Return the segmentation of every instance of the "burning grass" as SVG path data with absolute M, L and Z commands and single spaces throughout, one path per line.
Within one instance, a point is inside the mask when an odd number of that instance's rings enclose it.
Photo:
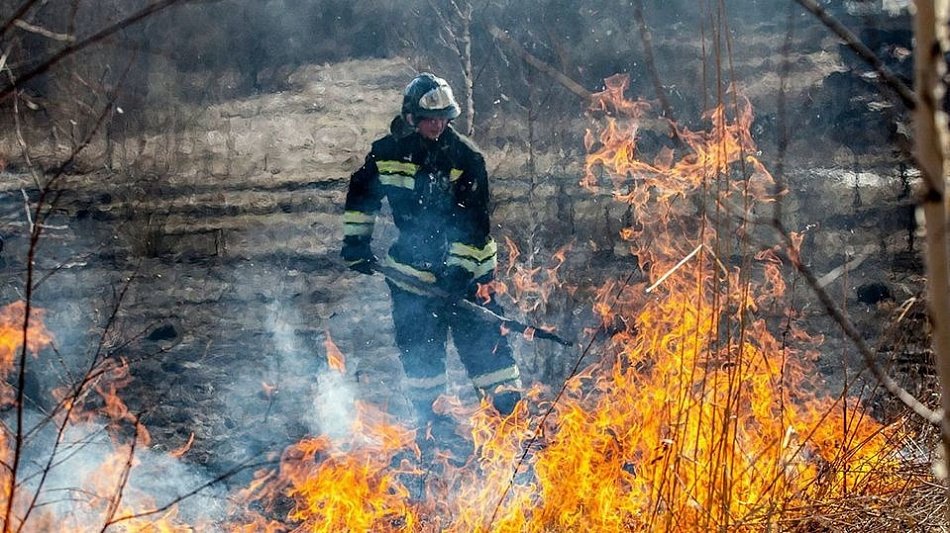
M 671 125 L 678 141 L 647 162 L 636 146 L 639 117 L 649 109 L 645 103 L 625 101 L 626 78 L 614 77 L 596 100 L 606 126 L 588 134 L 589 157 L 584 184 L 592 188 L 610 186 L 615 200 L 632 206 L 636 221 L 621 232 L 647 277 L 634 283 L 611 281 L 602 286 L 594 308 L 610 338 L 596 345 L 595 362 L 575 373 L 560 391 L 535 387 L 513 416 L 501 420 L 484 406 L 474 410 L 454 409 L 477 453 L 465 465 L 428 465 L 415 453 L 393 467 L 399 452 L 381 446 L 369 451 L 354 442 L 336 444 L 357 464 L 373 470 L 356 480 L 349 475 L 357 466 L 307 457 L 312 476 L 279 474 L 273 479 L 293 501 L 292 523 L 327 532 L 355 527 L 377 531 L 626 531 L 899 530 L 934 519 L 909 502 L 926 502 L 937 490 L 928 471 L 928 460 L 907 452 L 920 436 L 907 420 L 879 421 L 856 399 L 827 392 L 813 364 L 823 339 L 804 330 L 797 312 L 784 304 L 783 256 L 798 257 L 799 250 L 753 249 L 750 213 L 780 197 L 770 174 L 755 157 L 751 107 L 738 94 L 731 109 L 722 106 L 705 115 L 709 130 L 694 132 Z M 565 288 L 557 273 L 564 256 L 549 270 L 516 267 L 517 250 L 510 241 L 507 283 L 492 288 L 526 311 L 537 309 L 554 287 Z M 365 480 L 372 480 L 381 499 L 367 497 Z M 424 490 L 412 492 L 412 482 L 423 482 Z M 310 495 L 321 497 L 314 508 Z
M 158 508 L 152 493 L 133 480 L 132 471 L 144 463 L 148 454 L 149 432 L 129 410 L 117 393 L 129 382 L 128 367 L 122 360 L 100 360 L 79 381 L 50 392 L 58 400 L 51 412 L 34 412 L 22 406 L 22 400 L 9 382 L 15 382 L 28 353 L 36 356 L 52 344 L 52 337 L 41 321 L 42 310 L 31 309 L 27 320 L 27 305 L 16 301 L 0 310 L 0 372 L 5 377 L 4 402 L 5 415 L 0 450 L 3 460 L 0 479 L 4 489 L 3 506 L 4 510 L 3 531 L 46 532 L 112 531 L 161 532 L 194 531 L 193 527 L 178 518 L 175 505 Z M 161 463 L 149 459 L 146 471 L 168 473 Z
M 214 528 L 233 531 L 451 531 L 546 532 L 569 531 L 899 531 L 945 523 L 935 510 L 944 507 L 947 492 L 933 481 L 922 434 L 909 419 L 876 420 L 858 399 L 827 393 L 813 364 L 823 340 L 801 328 L 798 313 L 784 303 L 783 256 L 796 257 L 800 250 L 754 249 L 748 213 L 779 198 L 771 176 L 754 155 L 751 107 L 737 95 L 733 108 L 719 107 L 705 116 L 709 129 L 698 133 L 673 126 L 678 140 L 646 162 L 637 146 L 638 118 L 649 109 L 644 103 L 625 101 L 626 78 L 614 77 L 597 100 L 604 128 L 589 133 L 586 187 L 611 187 L 615 199 L 632 207 L 636 221 L 621 233 L 646 276 L 634 282 L 610 281 L 598 289 L 593 311 L 603 324 L 588 331 L 587 365 L 579 365 L 562 388 L 534 385 L 512 415 L 502 419 L 485 404 L 470 407 L 446 397 L 440 408 L 459 422 L 458 439 L 474 451 L 466 455 L 445 441 L 428 450 L 419 449 L 417 433 L 376 406 L 357 401 L 355 418 L 347 435 L 313 435 L 284 450 L 278 470 L 262 470 L 245 490 L 230 496 L 232 510 Z M 115 454 L 102 467 L 82 504 L 97 525 L 132 531 L 183 531 L 195 528 L 176 518 L 173 505 L 161 514 L 126 507 L 126 483 L 147 433 L 141 428 L 132 439 L 115 439 Z M 558 273 L 565 261 L 564 248 L 553 258 L 554 268 L 519 267 L 517 247 L 510 241 L 507 283 L 491 287 L 525 312 L 538 311 L 554 290 L 572 290 Z M 118 366 L 115 380 L 87 389 L 101 394 L 97 417 L 140 429 L 116 395 L 123 378 Z M 346 357 L 327 336 L 328 372 L 345 372 Z M 2 345 L 16 353 L 18 338 L 34 338 L 14 327 Z M 23 504 L 31 498 L 17 495 L 13 527 L 26 522 Z M 62 531 L 87 530 L 82 523 L 62 522 Z M 63 405 L 78 410 L 79 396 L 66 396 Z

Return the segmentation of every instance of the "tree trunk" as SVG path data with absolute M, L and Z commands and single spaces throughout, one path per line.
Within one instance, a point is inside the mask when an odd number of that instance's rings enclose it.
M 950 411 L 950 315 L 950 271 L 948 267 L 947 222 L 947 210 L 945 200 L 944 157 L 941 140 L 946 132 L 944 127 L 937 122 L 937 94 L 941 94 L 937 67 L 943 59 L 936 35 L 936 18 L 933 0 L 921 0 L 916 3 L 915 32 L 915 81 L 917 104 L 914 112 L 916 157 L 923 179 L 921 206 L 925 217 L 926 239 L 927 288 L 930 316 L 932 323 L 934 353 L 942 394 L 943 419 L 941 425 L 941 439 L 945 453 L 942 458 L 946 472 L 946 451 L 950 449 L 950 426 L 947 416 Z M 950 507 L 944 510 L 950 518 Z

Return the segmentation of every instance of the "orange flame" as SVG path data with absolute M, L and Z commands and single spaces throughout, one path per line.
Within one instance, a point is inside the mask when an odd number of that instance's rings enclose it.
M 272 398 L 274 394 L 278 391 L 278 386 L 267 382 L 261 382 L 261 393 L 267 398 Z
M 357 415 L 353 425 L 353 439 L 346 441 L 336 441 L 324 436 L 307 438 L 288 448 L 281 459 L 280 473 L 277 477 L 262 472 L 254 490 L 245 491 L 242 496 L 248 501 L 266 501 L 281 494 L 294 502 L 285 519 L 289 522 L 299 524 L 298 530 L 317 531 L 396 531 L 396 523 L 410 531 L 415 531 L 418 524 L 417 512 L 409 503 L 409 492 L 403 480 L 404 476 L 417 476 L 422 473 L 395 459 L 400 452 L 409 452 L 411 456 L 418 456 L 414 433 L 392 423 L 382 411 L 365 403 L 357 402 Z M 247 526 L 274 528 L 273 520 L 261 516 L 251 516 Z
M 188 441 L 180 447 L 169 452 L 170 456 L 178 458 L 183 457 L 191 448 L 194 442 L 195 436 L 194 432 L 191 432 Z
M 565 262 L 567 253 L 570 249 L 570 245 L 565 245 L 552 255 L 553 262 L 552 266 L 540 266 L 531 268 L 518 261 L 522 255 L 516 243 L 510 238 L 505 236 L 508 255 L 506 273 L 507 283 L 497 280 L 491 284 L 491 292 L 501 295 L 507 295 L 510 302 L 518 307 L 521 312 L 527 314 L 539 313 L 545 310 L 552 295 L 557 291 L 573 292 L 575 288 L 563 282 L 559 276 L 559 271 Z
M 669 531 L 754 530 L 784 527 L 777 520 L 793 520 L 807 502 L 825 495 L 884 494 L 903 487 L 895 475 L 894 443 L 904 437 L 898 427 L 881 425 L 862 412 L 858 401 L 827 396 L 811 364 L 821 340 L 796 324 L 797 314 L 783 303 L 782 261 L 771 251 L 761 252 L 746 270 L 728 266 L 730 257 L 748 252 L 749 216 L 756 204 L 774 201 L 773 180 L 759 160 L 749 130 L 753 116 L 747 100 L 737 95 L 733 117 L 722 106 L 707 113 L 708 131 L 692 131 L 672 125 L 683 145 L 664 148 L 648 163 L 635 145 L 641 118 L 650 106 L 624 100 L 627 78 L 615 76 L 595 99 L 597 108 L 608 113 L 603 130 L 586 135 L 590 152 L 583 184 L 588 187 L 613 186 L 615 200 L 631 205 L 638 220 L 620 233 L 649 279 L 628 285 L 612 281 L 599 289 L 593 312 L 611 333 L 599 362 L 577 373 L 566 384 L 556 404 L 542 401 L 543 387 L 533 386 L 511 416 L 499 418 L 486 401 L 474 409 L 443 405 L 443 411 L 459 418 L 477 453 L 477 468 L 441 466 L 437 481 L 429 480 L 423 500 L 409 503 L 404 480 L 415 471 L 413 450 L 394 467 L 391 460 L 412 447 L 408 432 L 392 425 L 393 437 L 379 435 L 384 426 L 360 423 L 365 438 L 338 444 L 324 438 L 309 439 L 287 451 L 279 474 L 260 484 L 261 494 L 278 486 L 296 505 L 287 517 L 295 530 L 452 531 L 499 531 L 503 532 L 664 530 Z M 556 274 L 564 260 L 563 248 L 552 267 L 526 266 L 516 244 L 508 239 L 507 284 L 497 284 L 494 293 L 509 295 L 524 313 L 543 309 L 553 292 L 570 288 Z M 768 330 L 767 312 L 780 316 L 788 333 L 780 341 Z M 531 406 L 551 413 L 540 417 Z M 636 315 L 617 314 L 634 308 Z
M 43 311 L 38 309 L 31 309 L 31 314 L 28 325 L 24 331 L 24 326 L 27 322 L 26 311 L 26 303 L 19 301 L 7 305 L 0 310 L 0 406 L 8 406 L 15 402 L 15 392 L 7 382 L 7 378 L 14 369 L 17 355 L 24 348 L 35 357 L 40 350 L 51 344 L 53 338 L 42 323 Z
M 329 331 L 324 334 L 326 335 L 325 346 L 329 367 L 341 373 L 345 373 L 345 357 L 341 350 L 336 346 L 331 337 Z
M 32 450 L 28 453 L 53 454 L 59 463 L 75 456 L 96 453 L 87 460 L 97 462 L 86 476 L 78 472 L 65 474 L 77 476 L 76 487 L 70 487 L 70 509 L 64 513 L 53 511 L 44 506 L 36 507 L 27 515 L 25 509 L 33 497 L 22 480 L 11 494 L 9 469 L 3 469 L 0 478 L 4 491 L 2 505 L 13 505 L 15 522 L 7 525 L 9 530 L 70 532 L 105 529 L 121 531 L 192 532 L 195 527 L 183 525 L 174 506 L 158 512 L 150 496 L 142 493 L 129 484 L 130 474 L 140 463 L 138 451 L 149 445 L 149 434 L 136 415 L 130 412 L 118 392 L 132 380 L 126 361 L 105 360 L 87 374 L 88 380 L 78 389 L 65 386 L 53 391 L 53 396 L 61 401 L 61 412 L 69 413 L 64 421 L 64 434 L 77 424 L 96 422 L 91 426 L 78 432 L 84 433 L 99 426 L 104 419 L 114 446 L 111 453 L 100 454 L 98 447 L 69 444 L 68 454 L 65 442 L 57 441 L 53 450 Z M 0 310 L 0 374 L 6 378 L 18 364 L 16 353 L 24 348 L 35 356 L 53 341 L 40 319 L 44 312 L 32 308 L 27 328 L 26 304 L 17 301 Z M 7 465 L 12 452 L 8 432 L 0 432 L 0 454 Z M 9 404 L 15 397 L 15 391 L 6 385 L 3 398 Z M 133 427 L 131 440 L 124 429 L 129 424 Z M 58 474 L 55 463 L 50 474 Z M 32 442 L 25 441 L 20 445 L 27 446 Z

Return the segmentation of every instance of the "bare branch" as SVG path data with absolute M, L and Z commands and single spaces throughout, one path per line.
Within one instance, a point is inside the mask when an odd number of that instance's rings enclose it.
M 652 45 L 652 38 L 643 13 L 643 0 L 635 0 L 634 5 L 634 18 L 636 19 L 644 49 L 644 57 L 654 85 L 654 90 L 663 110 L 664 116 L 671 121 L 675 120 L 672 109 L 666 96 L 654 59 Z
M 72 42 L 75 40 L 73 36 L 65 33 L 58 33 L 46 29 L 26 22 L 20 19 L 18 19 L 13 22 L 17 27 L 26 31 L 44 36 L 50 39 L 65 42 Z
M 32 221 L 27 256 L 27 267 L 25 287 L 25 313 L 22 328 L 22 347 L 17 359 L 16 396 L 15 400 L 16 416 L 16 429 L 14 433 L 10 478 L 6 489 L 7 499 L 3 513 L 3 522 L 4 532 L 10 531 L 18 484 L 18 475 L 23 458 L 25 437 L 24 428 L 24 404 L 28 347 L 27 338 L 31 316 L 34 286 L 36 256 L 44 226 L 45 215 L 56 205 L 61 191 L 53 189 L 54 185 L 65 173 L 68 166 L 91 141 L 113 108 L 116 96 L 114 95 L 103 108 L 93 126 L 79 145 L 74 148 L 67 159 L 61 163 L 53 175 L 40 190 Z M 120 86 L 128 74 L 134 61 L 134 54 L 119 79 Z M 90 371 L 94 370 L 99 361 L 98 355 L 101 351 L 102 342 L 90 367 Z M 36 496 L 27 509 L 27 517 L 35 505 Z M 60 438 L 65 428 L 68 415 L 60 428 Z M 26 522 L 26 516 L 21 522 L 21 528 Z M 77 394 L 83 389 L 78 387 Z M 117 310 L 112 313 L 114 318 Z
M 702 250 L 704 244 L 700 244 L 691 252 L 684 257 L 675 265 L 656 280 L 656 282 L 644 290 L 645 293 L 649 293 L 656 289 L 660 285 L 671 275 L 680 268 L 694 256 Z
M 946 171 L 944 141 L 947 137 L 945 119 L 938 120 L 941 107 L 938 98 L 944 94 L 945 88 L 937 72 L 945 71 L 945 62 L 937 35 L 938 26 L 942 28 L 947 24 L 945 15 L 938 20 L 934 2 L 916 2 L 914 57 L 915 85 L 917 92 L 917 106 L 914 110 L 915 152 L 924 187 L 920 201 L 925 220 L 927 291 L 933 345 L 937 374 L 942 391 L 941 402 L 944 412 L 941 436 L 944 452 L 942 462 L 945 468 L 947 464 L 946 450 L 950 450 L 950 421 L 947 417 L 950 412 L 950 263 L 950 248 L 947 241 Z M 950 516 L 950 507 L 944 506 L 944 514 Z
M 533 67 L 551 77 L 571 92 L 588 102 L 592 97 L 592 93 L 571 78 L 531 54 L 502 30 L 494 25 L 490 25 L 488 29 L 493 37 L 504 44 L 521 59 Z
M 29 198 L 25 190 L 21 189 L 22 194 L 24 199 L 24 203 L 25 215 L 27 219 L 30 234 L 34 229 L 34 225 L 31 212 L 31 208 L 29 202 Z
M 786 258 L 802 276 L 832 318 L 856 347 L 865 365 L 888 393 L 895 397 L 911 410 L 929 423 L 941 427 L 946 434 L 947 422 L 944 418 L 944 409 L 933 411 L 904 389 L 884 371 L 878 363 L 874 350 L 869 346 L 852 322 L 832 299 L 818 278 L 800 259 L 791 235 L 782 222 L 782 201 L 777 201 L 769 223 L 777 230 L 789 250 L 794 250 L 796 257 L 792 258 L 786 254 Z M 788 145 L 787 114 L 785 106 L 786 81 L 790 73 L 789 54 L 794 17 L 788 16 L 789 31 L 782 49 L 783 58 L 780 75 L 781 80 L 778 100 L 779 134 L 779 152 L 776 170 L 773 174 L 776 191 L 785 190 L 784 177 L 784 165 L 785 155 Z M 796 0 L 818 16 L 825 24 L 839 35 L 850 35 L 850 40 L 863 47 L 850 32 L 826 13 L 811 0 Z M 864 46 L 864 50 L 874 62 L 881 63 L 872 52 Z M 916 98 L 912 95 L 911 103 L 915 104 Z
M 813 14 L 826 26 L 843 40 L 847 46 L 872 67 L 882 81 L 898 95 L 907 108 L 913 110 L 917 104 L 917 98 L 912 90 L 887 68 L 876 54 L 863 44 L 858 37 L 813 0 L 795 0 Z
M 867 343 L 851 321 L 821 286 L 817 277 L 803 262 L 787 254 L 785 257 L 802 276 L 827 311 L 849 339 L 854 343 L 866 366 L 887 391 L 898 399 L 914 412 L 929 423 L 943 427 L 947 425 L 943 417 L 943 410 L 933 411 L 904 389 L 880 367 L 876 359 L 874 351 Z M 780 222 L 776 220 L 772 223 L 783 238 L 789 249 L 794 249 L 794 244 L 791 236 Z
M 16 21 L 20 19 L 38 0 L 28 0 L 23 3 L 11 17 L 0 26 L 0 38 L 14 25 Z
M 112 525 L 119 524 L 126 521 L 142 518 L 165 512 L 169 510 L 176 505 L 186 500 L 215 485 L 224 481 L 245 470 L 252 468 L 259 468 L 275 466 L 279 462 L 276 460 L 251 463 L 247 463 L 241 464 L 228 471 L 173 499 L 161 506 L 150 510 L 138 513 L 120 516 L 111 520 L 106 524 L 106 528 Z
M 134 416 L 133 424 L 135 429 L 133 437 L 130 442 L 126 460 L 122 467 L 120 478 L 114 492 L 109 500 L 105 518 L 103 525 L 100 531 L 103 533 L 108 529 L 118 511 L 134 465 L 135 455 L 140 434 L 141 425 L 139 415 Z
M 64 59 L 129 27 L 148 17 L 156 14 L 184 0 L 160 0 L 135 13 L 127 18 L 105 28 L 85 39 L 65 47 L 51 57 L 24 74 L 18 77 L 16 83 L 12 83 L 0 89 L 0 100 L 4 99 L 16 90 L 17 84 L 21 84 L 45 72 Z

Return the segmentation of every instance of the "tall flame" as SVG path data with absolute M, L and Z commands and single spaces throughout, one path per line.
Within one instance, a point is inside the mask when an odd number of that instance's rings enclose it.
M 804 516 L 810 502 L 858 496 L 884 496 L 905 488 L 895 451 L 906 436 L 898 425 L 884 425 L 869 417 L 857 400 L 827 395 L 813 365 L 822 339 L 800 327 L 796 311 L 783 304 L 782 254 L 797 258 L 798 250 L 750 250 L 751 217 L 758 205 L 774 201 L 778 193 L 749 133 L 753 117 L 750 102 L 736 93 L 733 107 L 720 106 L 703 115 L 709 129 L 695 132 L 670 123 L 676 140 L 647 161 L 636 142 L 650 105 L 624 99 L 628 78 L 615 75 L 594 99 L 597 112 L 605 115 L 602 129 L 586 133 L 588 155 L 582 185 L 590 189 L 611 186 L 613 199 L 631 207 L 637 222 L 619 233 L 646 276 L 634 284 L 612 281 L 599 288 L 593 310 L 610 336 L 596 344 L 597 362 L 576 372 L 558 392 L 534 384 L 511 415 L 500 417 L 487 400 L 474 407 L 444 396 L 434 407 L 459 422 L 459 435 L 475 451 L 474 458 L 457 456 L 448 442 L 436 442 L 435 449 L 419 450 L 418 434 L 373 405 L 358 401 L 351 430 L 345 437 L 311 436 L 284 450 L 277 471 L 262 470 L 245 490 L 233 497 L 233 523 L 214 527 L 242 532 L 325 531 L 499 532 L 594 531 L 755 531 L 784 528 Z M 66 518 L 44 510 L 34 513 L 30 526 L 45 531 L 83 531 L 92 515 L 97 528 L 130 531 L 190 531 L 171 506 L 159 512 L 127 482 L 149 440 L 148 432 L 117 394 L 131 379 L 125 361 L 110 361 L 83 390 L 60 389 L 67 424 L 106 420 L 114 449 L 82 484 L 80 513 Z M 569 247 L 560 248 L 546 267 L 519 263 L 519 249 L 510 239 L 506 282 L 480 288 L 480 295 L 506 294 L 522 313 L 539 313 L 554 291 L 573 291 L 560 274 Z M 36 353 L 51 341 L 39 319 L 26 322 L 26 306 L 17 302 L 0 312 L 0 377 L 8 378 L 24 349 Z M 26 498 L 10 493 L 10 469 L 0 469 L 5 504 L 17 497 L 14 515 L 22 516 Z M 327 365 L 343 374 L 346 358 L 326 333 Z M 10 434 L 0 431 L 0 460 L 10 465 Z M 0 404 L 11 406 L 17 392 L 4 384 Z M 171 456 L 185 454 L 195 435 Z M 783 336 L 771 332 L 778 322 Z
M 583 187 L 611 186 L 614 200 L 630 205 L 637 222 L 620 233 L 647 278 L 632 284 L 611 281 L 600 288 L 593 309 L 611 335 L 598 346 L 600 360 L 571 377 L 553 404 L 545 387 L 533 386 L 513 414 L 502 419 L 484 403 L 477 408 L 449 407 L 476 451 L 476 461 L 459 466 L 444 460 L 422 465 L 408 433 L 396 426 L 364 424 L 366 439 L 342 444 L 318 437 L 298 444 L 285 454 L 280 473 L 264 473 L 255 488 L 256 496 L 281 494 L 294 500 L 294 509 L 286 518 L 295 530 L 454 531 L 542 532 L 547 531 L 686 531 L 779 529 L 804 516 L 809 502 L 859 495 L 884 495 L 905 487 L 897 474 L 902 429 L 873 420 L 856 400 L 827 395 L 812 363 L 822 340 L 799 326 L 797 313 L 782 303 L 785 287 L 779 250 L 750 251 L 751 216 L 758 205 L 776 200 L 773 178 L 756 156 L 756 147 L 749 132 L 753 117 L 750 102 L 736 93 L 733 107 L 720 106 L 703 115 L 709 128 L 697 132 L 671 124 L 677 141 L 646 162 L 636 143 L 649 104 L 624 99 L 628 78 L 616 75 L 594 99 L 597 112 L 605 115 L 603 129 L 587 133 L 588 155 Z M 481 290 L 506 294 L 525 312 L 538 311 L 552 291 L 568 289 L 558 274 L 565 247 L 548 268 L 517 265 L 520 251 L 510 239 L 507 281 Z M 412 477 L 433 468 L 423 492 L 410 499 Z M 281 530 L 273 520 L 260 518 L 253 523 L 262 530 Z M 784 334 L 779 339 L 769 330 L 778 322 Z M 794 258 L 799 250 L 782 250 Z M 383 427 L 394 436 L 382 438 Z

